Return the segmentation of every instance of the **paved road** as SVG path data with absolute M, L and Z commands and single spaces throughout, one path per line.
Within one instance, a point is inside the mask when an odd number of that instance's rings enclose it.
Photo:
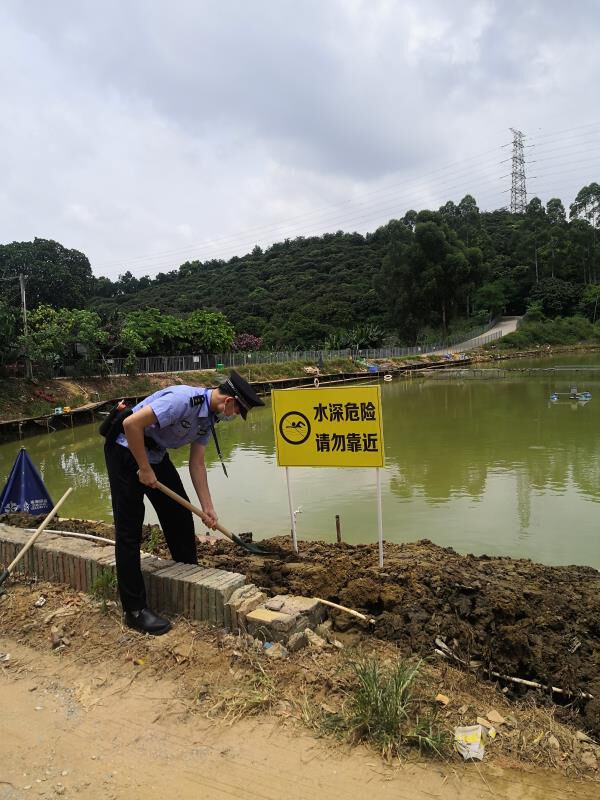
M 433 351 L 431 354 L 436 354 L 455 353 L 477 348 L 489 343 L 495 338 L 499 338 L 515 331 L 519 321 L 523 317 L 517 316 L 508 316 L 500 318 L 495 326 L 482 335 L 451 346 L 445 349 Z

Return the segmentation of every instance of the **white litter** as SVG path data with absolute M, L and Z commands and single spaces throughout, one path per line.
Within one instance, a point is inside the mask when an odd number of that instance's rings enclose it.
M 475 759 L 482 760 L 484 756 L 485 750 L 486 731 L 482 725 L 474 725 L 470 726 L 456 727 L 454 732 L 455 746 L 458 752 L 462 755 L 465 760 Z

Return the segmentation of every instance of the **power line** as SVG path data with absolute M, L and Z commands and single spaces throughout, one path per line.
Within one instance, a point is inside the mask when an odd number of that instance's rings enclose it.
M 238 234 L 234 239 L 241 235 L 245 236 L 254 232 L 258 234 L 263 231 L 268 232 L 274 228 L 287 227 L 294 222 L 308 220 L 324 212 L 331 211 L 331 205 L 292 217 L 285 222 L 277 225 L 265 225 L 248 228 Z M 125 260 L 128 264 L 150 258 L 161 258 L 189 252 L 200 246 L 206 245 L 206 241 L 186 246 L 186 247 L 154 254 L 150 256 L 140 256 L 102 264 L 97 268 L 105 268 L 113 266 L 121 266 Z M 500 147 L 497 146 L 463 161 L 457 161 L 431 171 L 410 181 L 409 183 L 421 182 L 424 178 L 431 177 L 456 167 L 462 167 L 459 172 L 464 171 L 464 165 L 470 165 L 470 170 L 474 162 L 493 152 L 497 152 Z M 406 181 L 401 181 L 384 188 L 375 189 L 361 194 L 358 202 L 366 202 L 367 198 L 387 192 L 392 192 L 399 186 L 406 186 Z M 335 210 L 356 203 L 356 199 L 349 199 L 337 205 Z M 224 241 L 230 241 L 232 237 L 227 236 L 209 240 L 213 243 L 220 243 Z
M 457 188 L 457 179 L 465 175 L 465 181 L 459 181 L 460 185 L 467 181 L 469 191 L 474 191 L 480 183 L 467 177 L 475 174 L 474 168 L 478 162 L 481 170 L 493 174 L 496 166 L 487 156 L 500 151 L 500 147 L 493 147 L 467 160 L 453 162 L 413 179 L 409 183 L 396 181 L 390 185 L 369 191 L 334 206 L 330 206 L 297 215 L 277 224 L 255 226 L 230 235 L 206 240 L 177 249 L 123 259 L 96 267 L 96 271 L 116 266 L 138 272 L 173 267 L 173 260 L 188 257 L 201 260 L 205 257 L 215 257 L 217 247 L 221 251 L 218 257 L 225 258 L 225 253 L 234 249 L 246 251 L 260 241 L 274 241 L 302 234 L 307 225 L 313 230 L 324 225 L 344 226 L 376 218 L 378 210 L 382 215 L 387 211 L 398 218 L 401 204 L 406 208 L 424 202 L 433 202 L 422 198 L 438 195 L 447 185 L 447 195 Z M 565 149 L 564 140 L 568 138 L 589 137 L 600 124 L 596 122 L 526 138 L 536 146 L 536 155 L 545 156 Z M 571 155 L 568 163 L 572 163 L 573 145 L 567 145 Z M 526 190 L 519 203 L 526 206 Z M 543 157 L 535 160 L 546 161 L 550 159 Z M 548 149 L 556 142 L 558 148 Z M 398 194 L 399 187 L 405 190 Z M 588 144 L 587 140 L 577 144 Z M 434 179 L 423 183 L 426 178 Z M 363 213 L 368 207 L 368 214 Z

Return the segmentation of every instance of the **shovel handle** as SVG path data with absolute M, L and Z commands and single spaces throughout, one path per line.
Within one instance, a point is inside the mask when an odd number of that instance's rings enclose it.
M 12 572 L 17 563 L 21 560 L 26 553 L 33 545 L 40 534 L 48 525 L 54 517 L 64 502 L 74 489 L 68 488 L 65 493 L 51 510 L 43 521 L 38 527 L 28 541 L 15 558 L 3 572 L 0 576 L 0 586 Z
M 201 519 L 208 528 L 212 527 L 209 522 L 206 514 L 198 507 L 194 505 L 174 491 L 165 485 L 158 481 L 153 488 L 158 489 L 173 500 L 189 510 Z M 215 528 L 225 536 L 232 541 L 234 541 L 233 534 L 227 529 L 219 523 L 216 523 Z

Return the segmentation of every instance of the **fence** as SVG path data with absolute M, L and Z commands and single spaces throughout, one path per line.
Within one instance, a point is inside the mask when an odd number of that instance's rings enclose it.
M 279 363 L 294 361 L 309 362 L 320 365 L 339 359 L 350 358 L 366 360 L 423 356 L 427 354 L 462 351 L 484 346 L 500 338 L 502 334 L 498 331 L 464 340 L 466 334 L 441 342 L 410 347 L 396 347 L 372 349 L 360 349 L 352 348 L 337 350 L 258 351 L 250 353 L 238 352 L 190 355 L 137 357 L 135 364 L 135 374 L 172 373 L 213 369 L 226 369 L 252 365 Z M 115 376 L 127 374 L 126 358 L 108 358 L 94 367 L 88 363 L 84 374 L 99 373 Z M 52 377 L 70 377 L 82 375 L 81 362 L 75 362 L 60 365 L 52 370 Z M 17 364 L 11 372 L 14 377 L 25 377 L 24 365 Z

